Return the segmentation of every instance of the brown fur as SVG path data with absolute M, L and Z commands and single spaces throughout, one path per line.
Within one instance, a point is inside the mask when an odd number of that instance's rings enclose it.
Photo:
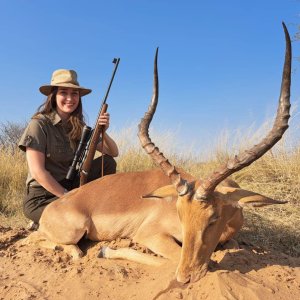
M 267 199 L 260 195 L 233 187 L 218 186 L 214 195 L 215 199 L 203 202 L 193 199 L 193 191 L 182 197 L 178 197 L 177 193 L 167 177 L 159 170 L 152 170 L 142 172 L 120 173 L 103 177 L 70 192 L 47 206 L 41 217 L 39 230 L 30 237 L 28 241 L 33 242 L 39 242 L 41 246 L 52 248 L 59 246 L 75 258 L 81 257 L 82 253 L 76 244 L 84 235 L 88 238 L 95 241 L 106 240 L 110 241 L 119 238 L 129 238 L 138 243 L 143 245 L 163 257 L 179 263 L 177 274 L 177 279 L 182 282 L 198 279 L 205 274 L 209 259 L 218 242 L 224 243 L 233 237 L 243 224 L 242 208 L 237 204 L 239 199 L 256 195 L 262 199 Z M 116 250 L 106 249 L 105 254 L 107 258 L 125 258 L 152 265 L 162 264 L 163 259 L 145 254 L 142 255 L 131 250 L 122 249 Z M 188 174 L 182 173 L 182 177 L 193 183 L 193 177 Z M 234 182 L 227 180 L 223 185 L 238 186 Z M 217 219 L 211 219 L 214 215 L 220 217 Z M 148 199 L 142 198 L 146 194 Z M 181 249 L 180 243 L 184 243 Z

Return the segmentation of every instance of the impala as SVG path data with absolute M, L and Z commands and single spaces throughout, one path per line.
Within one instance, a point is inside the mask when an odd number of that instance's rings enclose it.
M 273 128 L 261 142 L 231 159 L 205 179 L 199 180 L 172 165 L 152 142 L 148 133 L 149 126 L 155 112 L 158 100 L 157 51 L 154 63 L 154 79 L 152 100 L 147 112 L 139 125 L 139 139 L 146 152 L 161 168 L 142 172 L 119 173 L 103 177 L 70 192 L 47 206 L 41 216 L 39 229 L 27 238 L 27 242 L 34 242 L 46 247 L 54 248 L 57 244 L 75 258 L 82 257 L 82 252 L 76 244 L 84 236 L 95 241 L 105 240 L 109 241 L 118 238 L 128 238 L 148 248 L 159 256 L 142 253 L 126 247 L 114 250 L 107 247 L 101 250 L 100 256 L 107 258 L 122 258 L 152 265 L 160 265 L 168 259 L 178 263 L 176 274 L 177 280 L 184 283 L 196 281 L 205 275 L 210 257 L 218 243 L 224 243 L 230 240 L 243 225 L 243 216 L 242 207 L 247 204 L 258 206 L 287 203 L 269 198 L 260 194 L 242 189 L 227 177 L 249 165 L 267 152 L 282 136 L 288 126 L 290 102 L 291 62 L 291 42 L 285 25 L 283 24 L 286 42 L 286 50 L 279 104 Z

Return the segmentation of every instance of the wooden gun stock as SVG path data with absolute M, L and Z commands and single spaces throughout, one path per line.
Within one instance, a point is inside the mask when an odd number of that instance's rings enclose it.
M 98 117 L 97 123 L 93 131 L 93 133 L 89 142 L 89 147 L 88 145 L 89 150 L 86 154 L 86 156 L 80 170 L 80 186 L 85 184 L 86 183 L 87 183 L 88 176 L 91 166 L 92 162 L 94 158 L 98 142 L 99 142 L 99 138 L 102 132 L 102 144 L 103 142 L 104 126 L 102 126 L 98 124 L 99 119 Z M 108 106 L 105 102 L 102 107 L 100 114 L 100 116 L 104 114 L 107 110 Z

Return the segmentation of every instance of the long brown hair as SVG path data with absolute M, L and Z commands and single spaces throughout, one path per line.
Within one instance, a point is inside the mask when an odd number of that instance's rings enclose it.
M 79 102 L 77 108 L 71 113 L 69 118 L 67 122 L 67 129 L 68 135 L 71 145 L 71 147 L 75 150 L 79 141 L 81 137 L 82 129 L 85 123 L 83 114 L 81 97 L 79 97 Z M 38 107 L 37 111 L 33 116 L 32 118 L 39 118 L 38 116 L 41 114 L 45 115 L 49 115 L 56 110 L 57 107 L 56 96 L 58 89 L 57 87 L 54 87 L 51 93 L 47 97 L 45 102 Z

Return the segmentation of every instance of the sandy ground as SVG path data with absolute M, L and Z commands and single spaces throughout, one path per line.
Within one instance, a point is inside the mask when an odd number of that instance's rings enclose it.
M 21 244 L 22 240 L 30 233 L 26 230 L 21 228 L 0 227 L 0 299 L 12 299 L 16 300 L 23 299 L 73 299 L 138 299 L 169 299 L 264 299 L 282 299 L 287 300 L 300 299 L 300 258 L 293 258 L 281 253 L 270 252 L 240 241 L 240 250 L 217 250 L 213 254 L 207 275 L 196 283 L 181 285 L 174 280 L 176 266 L 168 262 L 159 268 L 146 266 L 123 260 L 109 260 L 97 257 L 100 247 L 106 243 L 95 243 L 88 241 L 81 241 L 80 246 L 84 253 L 84 257 L 75 261 L 59 250 L 49 250 Z M 120 240 L 108 244 L 113 247 L 129 246 L 144 252 L 148 250 L 141 248 L 127 240 Z

